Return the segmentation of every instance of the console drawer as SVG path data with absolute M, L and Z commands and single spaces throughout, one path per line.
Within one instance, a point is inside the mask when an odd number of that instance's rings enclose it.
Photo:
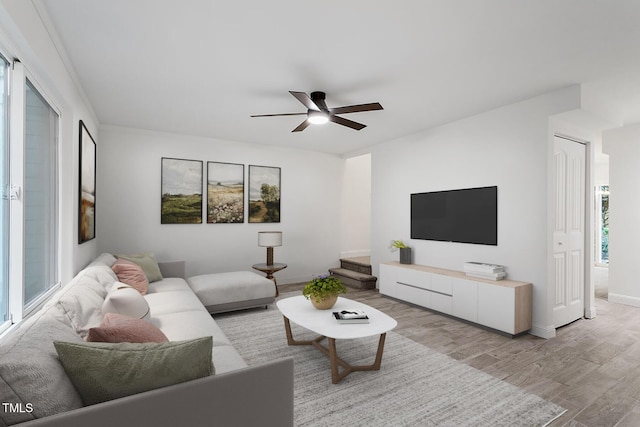
M 397 270 L 396 279 L 399 284 L 403 284 L 424 289 L 431 289 L 431 274 L 427 272 L 424 272 L 408 268 L 401 268 Z
M 412 286 L 404 285 L 398 282 L 397 289 L 397 298 L 425 307 L 430 307 L 431 301 L 431 292 L 418 288 Z
M 431 290 L 439 293 L 451 296 L 453 293 L 453 278 L 449 276 L 443 275 L 432 274 L 431 281 Z

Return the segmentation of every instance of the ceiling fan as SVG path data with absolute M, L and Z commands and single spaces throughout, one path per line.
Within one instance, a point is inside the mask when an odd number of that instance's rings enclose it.
M 282 116 L 305 115 L 308 117 L 302 123 L 292 130 L 292 132 L 299 132 L 304 130 L 311 124 L 322 124 L 329 121 L 357 130 L 363 129 L 366 125 L 338 116 L 336 114 L 343 114 L 379 110 L 383 109 L 380 103 L 372 103 L 353 105 L 334 108 L 328 108 L 325 102 L 326 94 L 320 91 L 311 92 L 310 96 L 303 92 L 289 91 L 292 95 L 302 103 L 307 109 L 307 113 L 287 113 L 275 114 L 253 115 L 250 117 L 267 117 Z

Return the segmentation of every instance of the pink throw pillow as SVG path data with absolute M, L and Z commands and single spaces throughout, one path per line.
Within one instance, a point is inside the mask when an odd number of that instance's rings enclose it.
M 115 313 L 106 313 L 100 327 L 90 328 L 87 338 L 88 342 L 104 342 L 111 343 L 128 342 L 133 343 L 156 342 L 167 342 L 169 341 L 165 334 L 154 325 L 147 321 Z
M 139 291 L 143 296 L 148 292 L 149 282 L 141 267 L 134 263 L 134 262 L 119 258 L 112 266 L 112 269 L 118 277 L 118 281 L 129 285 Z

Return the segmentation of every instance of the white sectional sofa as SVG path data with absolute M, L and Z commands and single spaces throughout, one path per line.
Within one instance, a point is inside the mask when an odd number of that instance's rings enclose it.
M 116 261 L 111 254 L 102 254 L 56 294 L 43 308 L 0 341 L 0 426 L 14 425 L 27 426 L 130 426 L 150 425 L 157 426 L 244 425 L 279 426 L 293 425 L 293 359 L 278 360 L 262 365 L 248 367 L 185 280 L 183 263 L 159 263 L 164 279 L 150 284 L 146 298 L 150 309 L 150 321 L 160 329 L 171 342 L 211 336 L 213 341 L 212 354 L 215 371 L 214 375 L 84 407 L 81 398 L 59 361 L 53 341 L 81 343 L 88 329 L 99 325 L 102 318 L 101 308 L 107 293 L 117 278 L 110 266 Z

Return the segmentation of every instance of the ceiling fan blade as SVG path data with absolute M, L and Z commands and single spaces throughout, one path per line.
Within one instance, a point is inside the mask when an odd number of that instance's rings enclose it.
M 308 120 L 306 120 L 304 121 L 294 129 L 293 128 L 292 132 L 298 132 L 302 131 L 307 128 L 310 124 Z
M 302 103 L 307 109 L 320 111 L 321 110 L 311 99 L 306 93 L 302 92 L 289 91 L 291 95 L 292 95 Z
M 305 113 L 288 113 L 272 114 L 252 115 L 249 117 L 265 117 L 284 116 L 288 116 L 303 115 L 307 115 L 306 111 Z
M 360 130 L 367 126 L 366 125 L 334 115 L 330 115 L 329 120 L 333 122 L 359 131 Z
M 330 113 L 335 114 L 341 114 L 359 112 L 379 110 L 382 110 L 383 108 L 380 103 L 372 103 L 362 104 L 333 108 L 329 109 Z

